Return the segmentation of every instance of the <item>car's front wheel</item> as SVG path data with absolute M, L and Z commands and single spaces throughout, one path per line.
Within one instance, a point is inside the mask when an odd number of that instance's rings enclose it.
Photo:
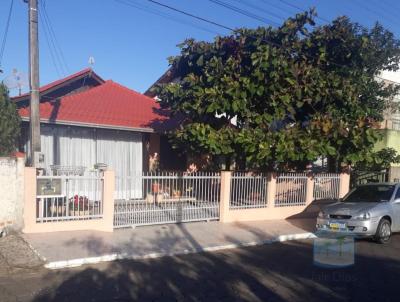
M 378 243 L 383 244 L 388 243 L 390 240 L 392 232 L 391 231 L 391 225 L 390 221 L 384 218 L 379 222 L 379 224 L 376 232 L 375 239 Z

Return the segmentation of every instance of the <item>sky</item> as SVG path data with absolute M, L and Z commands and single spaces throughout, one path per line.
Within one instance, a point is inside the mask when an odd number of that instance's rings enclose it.
M 106 80 L 111 79 L 136 91 L 145 92 L 168 68 L 168 57 L 179 54 L 179 50 L 176 45 L 188 38 L 211 41 L 217 34 L 228 35 L 229 31 L 171 11 L 146 0 L 39 0 L 41 17 L 39 21 L 40 84 L 43 85 L 89 67 L 89 56 L 94 58 L 93 70 Z M 163 3 L 233 28 L 265 26 L 281 24 L 284 19 L 299 12 L 294 6 L 304 9 L 315 7 L 320 19 L 315 20 L 321 25 L 341 15 L 347 15 L 354 21 L 370 28 L 377 20 L 400 38 L 400 21 L 397 16 L 400 11 L 400 1 L 396 0 L 240 0 L 219 0 L 251 13 L 251 17 L 228 9 L 208 0 L 156 0 Z M 14 68 L 23 73 L 28 73 L 28 6 L 23 0 L 14 0 L 13 9 L 1 67 L 5 71 L 0 76 L 0 80 L 11 74 Z M 9 7 L 12 0 L 0 0 L 0 42 L 3 38 Z M 46 38 L 46 29 L 48 37 L 53 33 L 54 39 Z M 10 93 L 14 95 L 18 92 L 14 90 Z

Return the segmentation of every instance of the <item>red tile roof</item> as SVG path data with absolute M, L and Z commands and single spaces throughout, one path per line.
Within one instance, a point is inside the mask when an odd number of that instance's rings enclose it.
M 147 128 L 150 130 L 157 128 L 157 124 L 167 119 L 160 109 L 159 105 L 155 100 L 109 80 L 100 85 L 82 92 L 68 95 L 56 100 L 51 100 L 40 103 L 40 119 L 50 122 L 68 124 L 76 124 L 113 127 L 118 128 Z M 20 117 L 29 118 L 29 108 L 25 107 L 19 109 Z

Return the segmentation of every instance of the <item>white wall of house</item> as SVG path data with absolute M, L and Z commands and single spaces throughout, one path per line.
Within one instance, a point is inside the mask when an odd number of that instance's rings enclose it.
M 383 79 L 398 83 L 400 83 L 400 71 L 392 71 L 384 70 L 380 73 L 379 77 Z
M 386 111 L 384 115 L 384 120 L 382 124 L 382 128 L 390 129 L 395 130 L 400 130 L 400 111 L 396 110 L 397 111 L 387 110 Z M 377 79 L 385 82 L 389 84 L 389 83 L 400 84 L 400 71 L 389 71 L 385 70 L 380 73 L 380 74 Z M 395 104 L 400 102 L 400 95 L 396 95 L 392 100 Z

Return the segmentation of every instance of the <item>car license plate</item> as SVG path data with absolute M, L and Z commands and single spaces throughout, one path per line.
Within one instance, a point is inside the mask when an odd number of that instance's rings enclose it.
M 342 230 L 346 229 L 346 224 L 344 223 L 339 223 L 333 222 L 329 224 L 330 229 L 335 230 Z

